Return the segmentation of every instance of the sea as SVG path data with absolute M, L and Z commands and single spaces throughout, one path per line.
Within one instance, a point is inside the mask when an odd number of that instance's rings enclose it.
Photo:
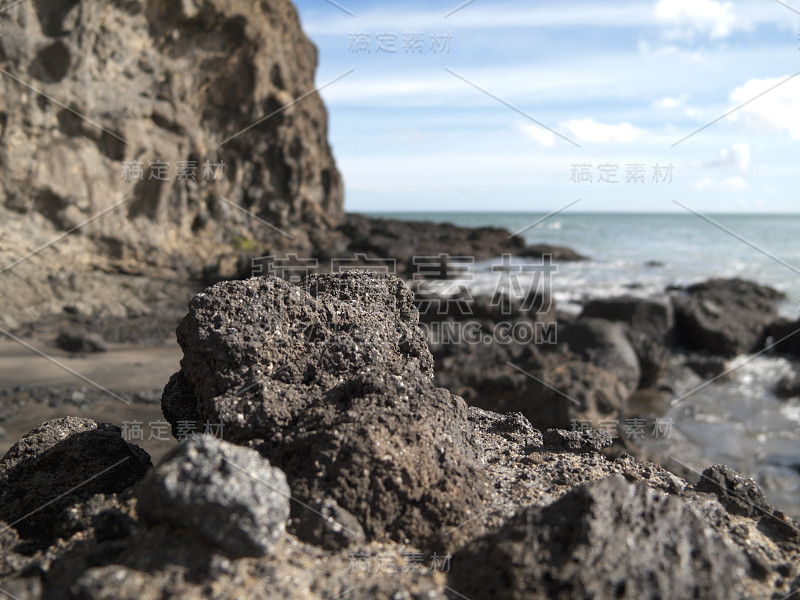
M 416 221 L 446 222 L 468 227 L 495 226 L 523 235 L 527 242 L 567 246 L 589 258 L 584 262 L 560 262 L 546 281 L 560 311 L 577 313 L 586 299 L 630 295 L 645 297 L 661 294 L 670 286 L 683 286 L 715 277 L 739 277 L 776 288 L 787 296 L 778 308 L 781 315 L 795 319 L 800 315 L 800 215 L 743 215 L 647 214 L 567 213 L 366 213 L 373 216 Z M 766 354 L 740 356 L 729 363 L 730 376 L 714 382 L 676 403 L 663 417 L 670 429 L 651 442 L 657 452 L 698 475 L 708 464 L 724 463 L 753 478 L 766 490 L 776 507 L 800 519 L 800 399 L 781 400 L 772 392 L 779 378 L 800 368 L 800 363 Z M 497 287 L 500 259 L 469 264 L 464 283 L 476 293 L 488 293 Z

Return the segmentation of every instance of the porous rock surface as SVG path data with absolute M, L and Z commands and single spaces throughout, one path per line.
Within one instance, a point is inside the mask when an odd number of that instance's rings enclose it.
M 182 419 L 222 425 L 225 439 L 255 448 L 286 472 L 294 496 L 306 503 L 327 495 L 357 518 L 370 539 L 394 538 L 441 550 L 451 546 L 465 530 L 443 538 L 444 529 L 456 527 L 474 515 L 491 491 L 476 454 L 467 423 L 467 407 L 463 399 L 432 384 L 432 358 L 417 324 L 418 316 L 411 293 L 398 278 L 387 275 L 353 272 L 337 275 L 313 275 L 297 286 L 275 277 L 216 284 L 190 302 L 190 312 L 178 328 L 178 339 L 184 351 L 181 370 L 166 387 L 162 403 L 165 416 L 175 426 Z
M 188 440 L 165 456 L 156 469 L 149 472 L 136 488 L 137 509 L 142 518 L 153 523 L 163 522 L 192 530 L 233 557 L 258 556 L 269 553 L 283 535 L 289 514 L 290 491 L 284 474 L 255 451 L 220 440 L 208 435 L 202 435 L 194 439 Z

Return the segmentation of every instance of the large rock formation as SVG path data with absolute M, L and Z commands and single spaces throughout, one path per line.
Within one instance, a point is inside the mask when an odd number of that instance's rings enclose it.
M 304 35 L 291 1 L 193 0 L 174 2 L 163 0 L 35 0 L 15 4 L 0 12 L 0 90 L 4 99 L 0 114 L 0 212 L 5 236 L 0 245 L 0 291 L 6 302 L 0 322 L 11 325 L 60 309 L 83 292 L 88 311 L 117 302 L 130 311 L 147 310 L 124 297 L 146 292 L 128 289 L 116 294 L 106 290 L 94 300 L 92 290 L 121 284 L 118 280 L 86 281 L 82 274 L 90 269 L 113 273 L 184 274 L 209 262 L 225 247 L 263 245 L 304 248 L 320 245 L 342 217 L 343 186 L 327 141 L 327 113 L 315 89 L 316 49 Z M 71 237 L 8 270 L 6 266 L 80 225 Z

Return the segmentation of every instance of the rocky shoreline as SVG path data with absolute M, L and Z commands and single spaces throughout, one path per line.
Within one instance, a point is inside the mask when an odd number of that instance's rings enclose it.
M 503 355 L 457 349 L 429 351 L 413 295 L 396 277 L 364 272 L 311 275 L 298 286 L 272 276 L 220 283 L 195 296 L 177 332 L 184 355 L 180 368 L 164 389 L 161 407 L 174 435 L 186 439 L 153 469 L 150 458 L 115 426 L 73 417 L 49 421 L 22 438 L 0 462 L 0 588 L 18 598 L 460 598 L 783 598 L 800 589 L 800 526 L 773 506 L 758 485 L 726 467 L 711 466 L 694 485 L 652 463 L 638 462 L 603 429 L 542 426 L 542 413 L 567 418 L 605 405 L 594 385 L 605 378 L 621 396 L 619 411 L 642 380 L 663 386 L 679 346 L 669 346 L 666 358 L 630 333 L 635 332 L 652 341 L 665 325 L 680 340 L 681 325 L 660 300 L 596 304 L 564 328 L 587 327 L 576 339 L 596 341 L 585 348 L 511 348 Z M 485 403 L 487 386 L 511 374 L 463 368 L 478 361 L 478 352 L 498 365 L 519 364 L 548 378 L 562 372 L 565 383 L 582 381 L 586 389 L 570 388 L 581 409 L 529 391 L 529 404 L 546 400 L 554 410 L 532 411 L 511 382 L 495 404 L 504 414 L 470 405 L 452 391 L 459 386 Z M 757 308 L 773 294 L 752 284 L 717 282 L 684 291 L 679 297 L 697 300 L 716 346 L 706 352 L 759 343 L 776 320 L 763 314 L 764 332 L 712 320 L 708 295 L 723 287 L 732 307 Z M 655 366 L 632 371 L 622 360 L 607 361 L 625 339 L 635 357 L 662 356 Z M 682 370 L 695 363 L 688 358 L 677 361 Z M 731 301 L 731 287 L 742 295 Z

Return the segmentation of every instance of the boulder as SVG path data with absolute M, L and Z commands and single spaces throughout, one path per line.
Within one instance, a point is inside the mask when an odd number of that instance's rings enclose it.
M 675 319 L 673 307 L 668 297 L 641 298 L 630 296 L 594 299 L 587 302 L 582 308 L 581 318 L 597 318 L 626 324 L 631 331 L 644 334 L 651 338 L 659 340 L 666 345 L 670 345 L 674 334 Z
M 257 556 L 268 554 L 283 535 L 289 514 L 290 491 L 284 474 L 254 450 L 234 445 L 207 435 L 202 435 L 179 446 L 166 455 L 155 470 L 150 471 L 136 488 L 137 509 L 142 518 L 151 523 L 163 522 L 190 530 L 232 557 Z
M 152 465 L 150 458 L 142 449 L 125 441 L 119 428 L 110 424 L 99 424 L 89 419 L 66 417 L 45 422 L 20 439 L 6 454 L 0 462 L 0 519 L 15 528 L 23 538 L 52 539 L 59 519 L 66 508 L 85 501 L 97 494 L 111 494 L 123 491 L 138 482 Z
M 730 358 L 743 353 L 757 350 L 765 338 L 765 328 L 777 318 L 776 302 L 785 296 L 773 289 L 737 278 L 733 279 L 714 279 L 690 286 L 684 290 L 684 294 L 672 296 L 676 319 L 676 331 L 678 342 L 689 349 L 700 350 Z
M 442 538 L 443 529 L 459 524 L 478 509 L 490 491 L 472 442 L 465 401 L 432 383 L 432 358 L 417 324 L 418 314 L 409 291 L 395 276 L 351 271 L 336 275 L 312 275 L 298 286 L 273 277 L 218 284 L 192 299 L 189 313 L 178 328 L 178 338 L 184 352 L 181 373 L 166 387 L 162 403 L 165 415 L 175 428 L 180 418 L 222 425 L 225 439 L 255 448 L 287 474 L 294 496 L 306 504 L 328 497 L 357 519 L 370 540 L 390 536 L 440 550 L 458 541 L 458 534 Z
M 568 346 L 570 350 L 599 367 L 616 375 L 626 386 L 631 393 L 638 388 L 641 372 L 637 356 L 626 335 L 625 329 L 619 324 L 603 319 L 583 318 L 571 323 L 560 325 L 558 333 L 558 342 Z

